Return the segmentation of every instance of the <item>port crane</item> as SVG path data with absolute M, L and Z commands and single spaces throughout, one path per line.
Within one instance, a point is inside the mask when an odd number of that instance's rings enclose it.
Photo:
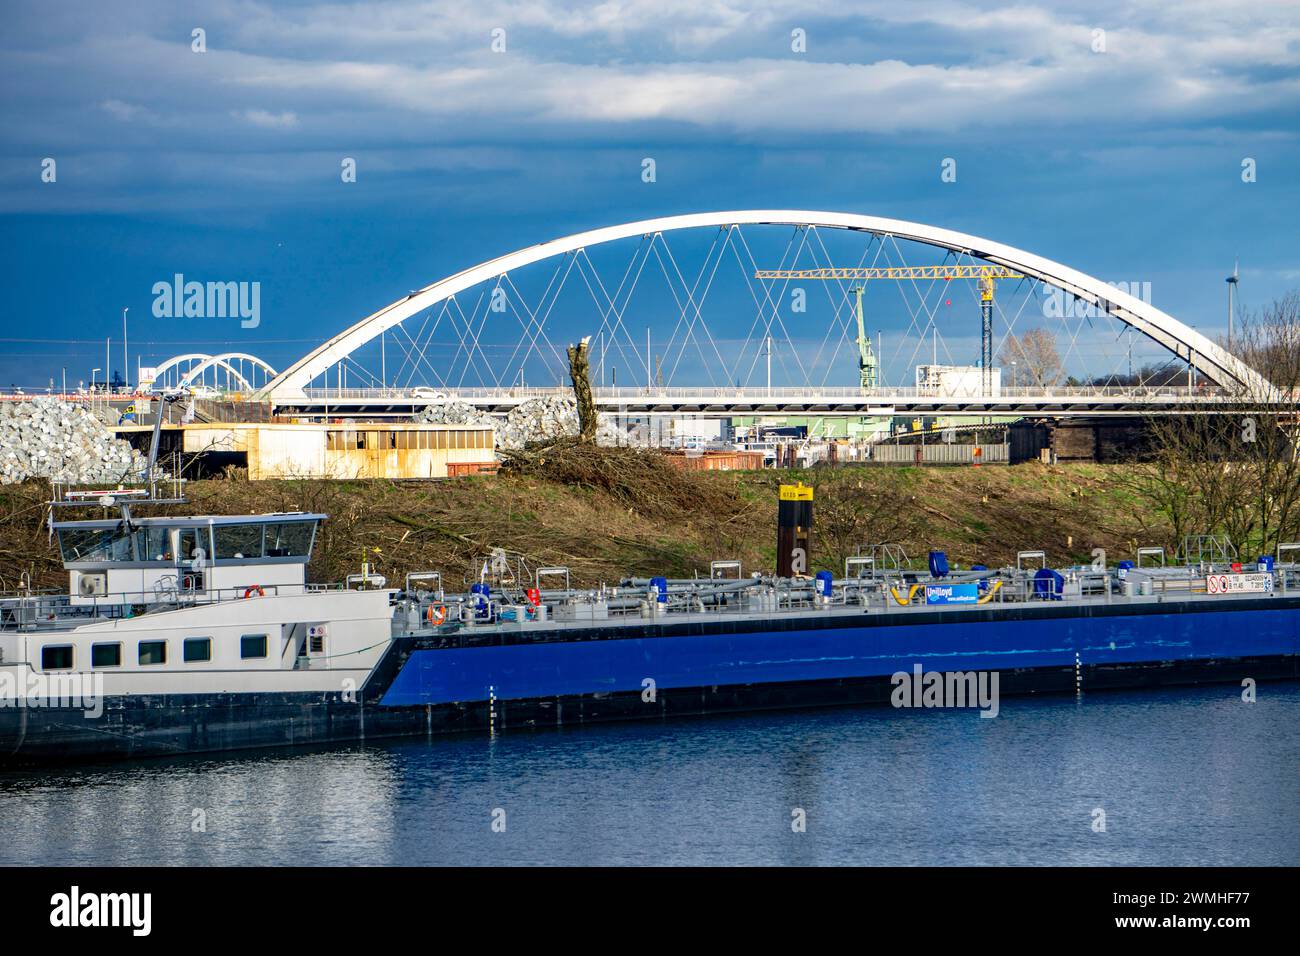
M 983 385 L 986 393 L 992 392 L 992 319 L 995 283 L 999 279 L 1025 278 L 1022 274 L 998 265 L 973 263 L 923 266 L 877 267 L 833 267 L 781 270 L 757 270 L 754 276 L 759 279 L 796 280 L 851 280 L 859 282 L 850 289 L 856 297 L 857 344 L 861 387 L 867 390 L 878 386 L 878 360 L 871 347 L 870 339 L 866 336 L 862 300 L 866 281 L 876 279 L 899 280 L 944 280 L 971 278 L 977 279 L 981 301 L 981 366 Z

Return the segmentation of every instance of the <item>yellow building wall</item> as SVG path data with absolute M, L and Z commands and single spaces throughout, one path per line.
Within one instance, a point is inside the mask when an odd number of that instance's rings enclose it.
M 250 479 L 313 477 L 340 479 L 365 478 L 439 478 L 448 476 L 448 463 L 494 463 L 494 433 L 491 428 L 379 423 L 333 424 L 283 424 L 185 425 L 183 449 L 188 453 L 207 451 L 246 452 Z

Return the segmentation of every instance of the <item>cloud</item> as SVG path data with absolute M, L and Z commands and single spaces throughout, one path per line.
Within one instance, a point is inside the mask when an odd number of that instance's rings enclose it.
M 125 122 L 131 122 L 143 116 L 149 115 L 149 111 L 144 107 L 134 104 L 127 103 L 117 99 L 107 99 L 100 104 L 102 109 L 110 115 Z
M 586 6 L 554 0 L 475 4 L 390 0 L 362 5 L 313 2 L 279 7 L 238 1 L 207 15 L 208 53 L 190 53 L 189 30 L 161 5 L 115 29 L 111 22 L 67 23 L 68 35 L 39 53 L 0 52 L 0 77 L 15 94 L 36 82 L 58 92 L 113 91 L 103 109 L 119 120 L 139 120 L 147 109 L 170 123 L 209 129 L 214 106 L 242 125 L 275 131 L 308 126 L 324 135 L 355 130 L 357 113 L 371 114 L 398 137 L 409 135 L 409 121 L 438 117 L 437 140 L 569 136 L 573 126 L 669 123 L 693 127 L 702 136 L 737 133 L 769 138 L 795 132 L 951 134 L 973 129 L 1023 132 L 1030 123 L 1064 128 L 1103 124 L 1113 129 L 1260 117 L 1257 127 L 1278 127 L 1280 114 L 1300 112 L 1300 25 L 1275 1 L 1226 10 L 1205 2 L 1178 16 L 1157 4 L 1067 4 L 1051 8 L 1004 3 L 903 5 L 870 1 L 830 15 L 805 0 L 770 0 L 744 5 L 726 0 L 666 0 L 658 5 L 611 0 Z M 497 26 L 507 31 L 506 52 L 492 53 L 489 34 Z M 807 30 L 807 54 L 790 50 L 790 30 Z M 27 122 L 67 127 L 55 110 Z M 1105 53 L 1093 52 L 1098 30 L 1105 30 Z
M 233 0 L 194 17 L 158 0 L 141 0 L 119 16 L 87 3 L 78 15 L 16 16 L 0 44 L 0 113 L 11 161 L 27 155 L 114 153 L 132 162 L 103 165 L 161 182 L 202 174 L 263 181 L 232 157 L 281 154 L 276 166 L 317 176 L 331 163 L 308 156 L 362 154 L 367 170 L 404 167 L 401 155 L 437 149 L 630 149 L 642 156 L 680 149 L 740 146 L 785 150 L 858 149 L 864 163 L 882 150 L 933 148 L 940 157 L 983 148 L 1117 165 L 1124 150 L 1142 146 L 1155 162 L 1181 147 L 1197 151 L 1241 142 L 1240 156 L 1295 148 L 1300 100 L 1300 25 L 1274 0 L 1239 8 L 1194 0 L 1189 12 L 1175 13 L 1158 4 L 1112 0 L 1046 6 L 1009 2 L 909 5 L 871 0 L 831 12 L 807 0 L 669 0 L 656 4 L 607 0 L 590 5 L 554 0 L 475 4 L 381 0 L 363 5 L 317 2 L 279 5 Z M 197 23 L 207 30 L 207 53 L 192 53 L 189 33 Z M 506 53 L 493 53 L 489 37 L 496 26 L 507 30 Z M 790 31 L 807 31 L 807 54 L 791 51 Z M 1096 30 L 1105 30 L 1105 53 L 1094 52 Z
M 232 115 L 252 125 L 266 129 L 290 129 L 299 126 L 299 119 L 296 113 L 289 111 L 274 113 L 260 108 L 240 111 L 232 111 Z

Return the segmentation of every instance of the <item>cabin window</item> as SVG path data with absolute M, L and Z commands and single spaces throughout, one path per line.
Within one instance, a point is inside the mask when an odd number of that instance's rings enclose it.
M 241 659 L 267 658 L 267 635 L 261 634 L 259 635 L 241 635 Z
M 71 670 L 73 666 L 74 650 L 72 645 L 50 645 L 42 647 L 41 655 L 41 665 L 43 670 Z
M 304 557 L 310 554 L 315 521 L 298 521 L 265 525 L 265 556 L 270 557 Z
M 121 666 L 122 660 L 122 643 L 97 643 L 92 645 L 91 652 L 92 658 L 91 663 L 93 668 Z
M 217 525 L 214 529 L 216 557 L 221 559 L 260 558 L 263 554 L 263 525 Z
M 160 665 L 166 663 L 166 641 L 141 641 L 138 646 L 138 664 L 143 665 Z
M 157 561 L 172 561 L 171 528 L 151 526 L 144 529 L 139 534 L 137 539 L 140 543 L 142 560 Z
M 187 561 L 192 560 L 196 557 L 195 552 L 200 549 L 208 551 L 206 535 L 202 535 L 200 529 L 194 528 L 182 528 L 179 533 L 179 543 L 178 548 L 180 561 Z
M 183 640 L 183 662 L 211 662 L 211 639 L 207 637 L 190 637 Z
M 62 528 L 57 531 L 64 562 L 81 562 L 132 561 L 133 557 L 131 537 L 117 529 L 96 529 Z

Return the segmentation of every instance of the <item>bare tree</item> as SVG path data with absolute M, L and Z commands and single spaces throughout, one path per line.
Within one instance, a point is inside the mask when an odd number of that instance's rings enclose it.
M 1154 417 L 1148 421 L 1153 438 L 1153 453 L 1134 474 L 1134 491 L 1155 511 L 1166 519 L 1173 530 L 1176 548 L 1186 534 L 1211 534 L 1226 537 L 1243 558 L 1274 552 L 1279 543 L 1300 538 L 1300 458 L 1297 454 L 1297 431 L 1300 427 L 1300 293 L 1293 292 L 1245 318 L 1234 344 L 1235 354 L 1264 378 L 1264 385 L 1237 387 L 1226 399 L 1183 415 Z
M 999 354 L 999 360 L 1005 368 L 1015 362 L 1015 385 L 1025 380 L 1040 387 L 1050 387 L 1060 383 L 1063 371 L 1063 364 L 1057 348 L 1055 335 L 1042 327 L 1025 331 L 1021 336 L 1008 335 Z
M 836 469 L 826 468 L 813 472 L 814 502 L 814 529 L 819 563 L 824 562 L 837 574 L 842 572 L 846 558 L 857 553 L 864 543 L 894 542 L 906 539 L 917 530 L 918 522 L 913 509 L 900 506 L 897 494 L 873 475 L 865 478 L 861 468 Z

